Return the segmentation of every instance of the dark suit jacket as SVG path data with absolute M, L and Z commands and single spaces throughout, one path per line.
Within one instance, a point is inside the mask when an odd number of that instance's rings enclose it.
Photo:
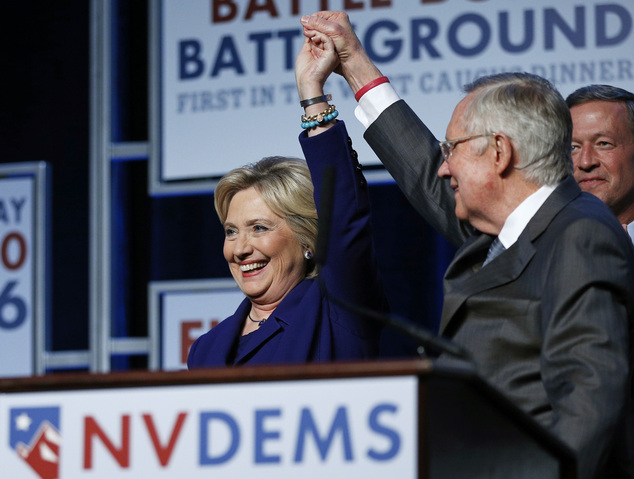
M 413 205 L 440 232 L 456 244 L 462 244 L 445 275 L 441 332 L 471 352 L 481 375 L 498 388 L 516 404 L 572 447 L 578 455 L 580 477 L 626 477 L 624 461 L 634 446 L 625 442 L 623 424 L 629 413 L 632 318 L 634 310 L 634 256 L 631 242 L 616 219 L 605 205 L 593 196 L 582 193 L 572 177 L 565 178 L 531 220 L 515 244 L 485 267 L 481 266 L 493 238 L 461 223 L 455 215 L 454 194 L 448 183 L 436 175 L 442 159 L 437 141 L 402 99 L 390 107 L 368 128 L 365 137 Z
M 250 308 L 250 301 L 246 298 L 233 315 L 196 340 L 189 352 L 188 368 L 242 364 L 263 364 L 362 359 L 375 357 L 378 353 L 380 327 L 370 319 L 359 317 L 334 304 L 322 289 L 324 285 L 333 296 L 376 310 L 386 310 L 386 302 L 378 276 L 370 230 L 370 213 L 367 186 L 343 122 L 338 122 L 333 128 L 315 137 L 308 138 L 304 131 L 299 137 L 310 170 L 314 186 L 316 204 L 319 209 L 324 166 L 331 165 L 336 167 L 334 199 L 332 215 L 330 246 L 326 263 L 320 273 L 322 284 L 316 279 L 306 279 L 294 288 L 282 301 L 265 323 L 256 331 L 242 338 L 238 347 L 242 327 Z

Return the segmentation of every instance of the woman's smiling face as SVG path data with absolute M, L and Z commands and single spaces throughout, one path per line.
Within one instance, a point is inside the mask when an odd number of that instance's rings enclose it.
M 305 277 L 306 267 L 302 248 L 286 221 L 272 211 L 254 188 L 248 188 L 235 194 L 230 203 L 224 225 L 225 237 L 223 252 L 233 276 L 243 293 L 254 303 L 261 305 L 276 305 Z

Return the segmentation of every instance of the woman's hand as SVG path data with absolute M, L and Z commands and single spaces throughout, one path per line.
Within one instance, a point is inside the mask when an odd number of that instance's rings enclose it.
M 310 39 L 306 39 L 297 57 L 295 67 L 295 74 L 299 96 L 301 100 L 323 95 L 323 87 L 327 79 L 339 65 L 339 59 L 335 51 L 333 40 L 326 35 L 317 33 Z

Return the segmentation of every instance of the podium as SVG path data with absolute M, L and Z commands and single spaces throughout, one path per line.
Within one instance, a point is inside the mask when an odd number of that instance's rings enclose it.
M 9 477 L 37 478 L 128 477 L 140 478 L 253 477 L 349 478 L 353 477 L 446 479 L 465 478 L 576 478 L 576 462 L 573 452 L 512 404 L 467 367 L 441 368 L 429 360 L 397 361 L 229 368 L 171 372 L 132 372 L 104 374 L 66 374 L 27 378 L 0 379 L 0 461 Z

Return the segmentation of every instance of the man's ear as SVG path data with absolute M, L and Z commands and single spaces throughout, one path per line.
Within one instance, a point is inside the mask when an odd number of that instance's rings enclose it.
M 510 138 L 505 133 L 497 133 L 493 135 L 494 147 L 496 154 L 496 161 L 495 165 L 496 171 L 500 176 L 508 175 L 513 169 L 515 165 L 515 151 Z

